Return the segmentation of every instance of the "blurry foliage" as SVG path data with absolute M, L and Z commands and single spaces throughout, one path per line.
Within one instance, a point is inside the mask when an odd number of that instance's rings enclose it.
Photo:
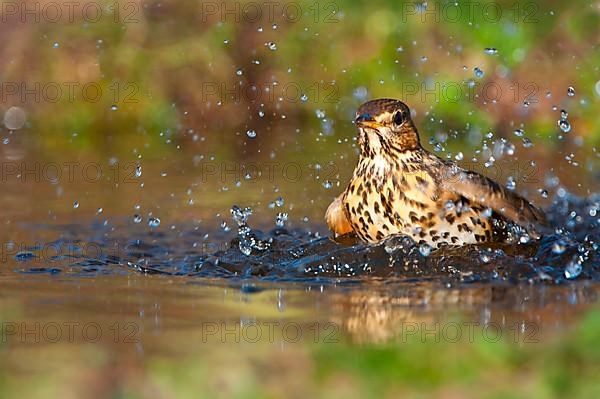
M 516 335 L 506 334 L 505 339 L 495 342 L 481 338 L 481 331 L 475 332 L 475 342 L 460 343 L 437 341 L 433 338 L 423 341 L 419 335 L 410 336 L 400 343 L 384 345 L 367 345 L 351 350 L 343 346 L 320 347 L 316 354 L 315 373 L 323 387 L 331 388 L 341 380 L 351 381 L 354 392 L 360 392 L 360 397 L 393 397 L 398 392 L 414 394 L 434 393 L 438 396 L 475 397 L 517 397 L 541 398 L 562 397 L 594 398 L 600 391 L 600 385 L 594 377 L 600 369 L 600 353 L 595 344 L 595 338 L 600 331 L 600 313 L 592 310 L 579 325 L 559 339 L 517 346 L 513 341 Z M 521 336 L 519 342 L 527 337 Z
M 365 3 L 342 0 L 332 2 L 298 1 L 304 15 L 291 18 L 281 12 L 286 2 L 278 3 L 273 19 L 264 7 L 258 20 L 242 13 L 251 2 L 226 2 L 232 13 L 221 14 L 223 2 L 148 1 L 119 3 L 118 14 L 107 5 L 98 21 L 86 22 L 77 11 L 73 22 L 68 20 L 66 10 L 59 22 L 50 22 L 42 15 L 39 22 L 20 20 L 21 14 L 4 14 L 0 30 L 5 44 L 0 50 L 0 75 L 3 91 L 0 112 L 15 104 L 25 109 L 37 143 L 42 149 L 66 145 L 95 150 L 98 146 L 131 151 L 123 142 L 151 151 L 163 151 L 165 144 L 194 144 L 217 152 L 230 147 L 242 155 L 246 129 L 255 129 L 259 133 L 255 142 L 265 143 L 270 140 L 295 141 L 299 149 L 327 151 L 337 140 L 314 140 L 322 127 L 314 112 L 321 108 L 334 123 L 334 138 L 349 138 L 356 134 L 347 122 L 364 99 L 383 96 L 404 99 L 416 112 L 417 122 L 426 138 L 438 132 L 452 133 L 462 142 L 471 130 L 496 132 L 497 136 L 508 136 L 515 128 L 535 126 L 531 137 L 556 141 L 560 108 L 568 109 L 574 134 L 593 142 L 600 140 L 600 122 L 596 114 L 600 96 L 595 85 L 599 78 L 600 52 L 597 45 L 600 32 L 598 8 L 586 1 L 507 1 L 472 3 L 429 2 L 425 12 L 418 3 L 378 0 Z M 78 82 L 73 100 L 65 89 L 57 102 L 24 96 L 7 94 L 7 83 L 17 83 L 30 89 L 51 83 Z M 103 91 L 97 102 L 83 99 L 82 86 L 91 83 Z M 483 97 L 480 88 L 501 88 L 495 103 L 493 90 Z M 484 70 L 484 77 L 476 78 L 472 70 L 477 66 Z M 568 86 L 576 87 L 576 97 L 566 97 Z M 488 46 L 498 49 L 496 56 L 483 53 Z M 450 86 L 458 96 L 442 94 Z M 275 42 L 276 50 L 270 50 L 268 43 Z M 522 102 L 531 95 L 528 108 Z
M 432 325 L 429 333 L 403 334 L 409 331 L 399 331 L 398 340 L 382 343 L 351 343 L 344 339 L 328 343 L 301 342 L 296 344 L 271 342 L 263 335 L 264 342 L 232 342 L 216 344 L 201 341 L 202 333 L 196 330 L 176 330 L 176 339 L 161 350 L 148 352 L 141 356 L 126 344 L 114 347 L 110 345 L 66 344 L 37 345 L 34 350 L 25 346 L 6 351 L 4 362 L 0 366 L 0 391 L 7 397 L 79 397 L 83 394 L 98 397 L 125 398 L 276 398 L 283 397 L 354 398 L 438 397 L 449 398 L 597 398 L 600 392 L 600 350 L 596 344 L 600 331 L 600 311 L 591 309 L 583 319 L 561 333 L 553 334 L 535 343 L 535 336 L 514 335 L 515 331 L 506 326 L 500 339 L 495 328 L 484 334 L 481 327 L 475 327 L 470 335 L 465 328 L 458 340 L 449 342 Z M 117 363 L 112 361 L 115 351 L 137 354 L 129 362 Z M 55 368 L 39 361 L 41 355 L 45 359 L 55 359 Z

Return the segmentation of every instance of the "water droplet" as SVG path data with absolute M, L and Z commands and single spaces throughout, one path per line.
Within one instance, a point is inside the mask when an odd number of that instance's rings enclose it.
M 286 213 L 278 213 L 276 217 L 276 226 L 279 227 L 284 227 L 285 223 L 288 219 L 288 214 Z
M 367 100 L 366 99 L 368 95 L 368 91 L 366 87 L 362 86 L 358 87 L 353 90 L 353 96 L 356 100 L 361 101 Z
M 133 218 L 134 223 L 138 224 L 142 222 L 142 218 L 139 214 L 135 214 Z
M 516 183 L 513 176 L 509 176 L 507 179 L 506 187 L 510 190 L 514 190 L 516 187 Z
M 246 133 L 249 138 L 255 138 L 257 135 L 256 131 L 251 129 L 248 129 Z
M 322 109 L 317 109 L 315 112 L 316 115 L 318 119 L 323 119 L 327 116 L 326 115 L 325 111 L 321 110 Z
M 284 198 L 282 197 L 277 197 L 275 200 L 275 205 L 279 207 L 282 207 L 284 204 Z
M 277 46 L 275 42 L 268 42 L 264 44 L 268 49 L 272 51 L 276 51 L 277 50 Z
M 228 43 L 229 45 L 229 40 L 228 39 L 224 39 L 223 43 L 227 45 Z
M 73 206 L 74 210 L 75 209 L 79 208 L 79 203 L 78 201 L 74 201 Z
M 259 117 L 262 118 L 266 115 L 265 114 L 264 111 L 260 110 L 258 112 Z
M 528 243 L 531 239 L 529 235 L 526 232 L 519 237 L 519 243 L 524 244 Z
M 512 143 L 506 143 L 504 149 L 506 154 L 509 155 L 513 155 L 515 150 L 515 145 Z
M 241 76 L 243 75 L 243 70 L 240 68 L 236 70 L 236 75 Z
M 247 207 L 243 209 L 239 207 L 235 204 L 231 209 L 231 213 L 234 220 L 238 225 L 239 226 L 245 226 L 247 223 L 249 216 L 251 216 L 253 212 L 252 208 L 248 207 Z
M 224 232 L 229 232 L 231 229 L 227 224 L 225 221 L 222 221 L 220 225 L 220 226 Z
M 484 49 L 484 53 L 488 55 L 496 55 L 498 52 L 497 48 L 489 47 Z
M 566 244 L 564 241 L 560 240 L 560 241 L 555 242 L 552 247 L 552 252 L 555 254 L 561 254 L 565 252 L 566 248 Z
M 455 155 L 455 159 L 458 161 L 459 161 L 463 160 L 464 156 L 465 155 L 461 152 L 459 152 Z
M 428 244 L 424 243 L 419 246 L 419 252 L 420 252 L 422 256 L 426 257 L 430 255 L 431 251 L 431 247 Z
M 561 109 L 561 119 L 567 119 L 568 117 L 568 113 L 565 109 Z
M 479 67 L 475 67 L 474 69 L 474 73 L 477 78 L 482 78 L 484 76 L 484 72 Z
M 16 130 L 20 129 L 25 125 L 26 119 L 26 115 L 24 110 L 18 107 L 15 106 L 11 107 L 5 112 L 3 122 L 7 129 L 12 130 Z
M 54 42 L 53 44 L 53 48 L 59 48 L 60 46 L 61 45 L 57 42 Z
M 532 141 L 528 138 L 525 137 L 522 139 L 523 147 L 528 148 L 533 147 L 533 145 Z
M 558 121 L 558 125 L 562 132 L 567 133 L 571 130 L 571 126 L 569 121 L 566 119 L 561 119 Z
M 523 137 L 524 133 L 524 130 L 522 129 L 518 129 L 514 130 L 514 135 L 518 137 Z
M 161 222 L 159 218 L 150 217 L 148 220 L 148 224 L 151 228 L 155 228 L 159 226 Z
M 578 260 L 571 260 L 567 265 L 565 269 L 564 274 L 567 279 L 574 279 L 578 277 L 581 274 L 582 270 L 582 266 Z
M 252 248 L 250 245 L 246 245 L 246 241 L 242 240 L 240 240 L 238 244 L 238 249 L 239 247 L 240 252 L 246 256 L 250 256 L 252 252 Z
M 113 111 L 117 111 L 118 110 L 118 106 L 113 104 L 111 107 L 112 112 Z
M 308 100 L 308 96 L 306 94 L 302 94 L 300 97 L 300 100 L 303 102 L 307 102 Z
M 569 97 L 573 97 L 575 95 L 575 91 L 574 87 L 570 86 L 569 86 L 567 90 L 567 94 Z
M 323 187 L 326 189 L 331 189 L 333 186 L 332 182 L 328 180 L 327 180 L 323 183 Z
M 139 178 L 140 177 L 142 176 L 142 169 L 141 165 L 137 165 L 135 171 L 135 176 Z

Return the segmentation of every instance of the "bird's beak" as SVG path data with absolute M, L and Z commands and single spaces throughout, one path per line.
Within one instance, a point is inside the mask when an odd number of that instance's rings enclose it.
M 359 127 L 365 127 L 375 129 L 377 129 L 383 126 L 383 125 L 375 121 L 373 117 L 371 115 L 367 114 L 360 114 L 354 121 L 355 124 Z

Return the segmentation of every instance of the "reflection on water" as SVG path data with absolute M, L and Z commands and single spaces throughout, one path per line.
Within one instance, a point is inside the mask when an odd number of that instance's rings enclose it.
M 69 323 L 76 323 L 76 328 L 82 330 L 87 326 L 91 331 L 77 331 L 71 338 L 64 334 L 55 341 L 74 343 L 85 343 L 93 339 L 105 344 L 131 346 L 138 351 L 158 353 L 164 350 L 179 351 L 172 343 L 184 338 L 192 345 L 247 342 L 252 343 L 284 344 L 320 342 L 335 343 L 349 340 L 353 342 L 400 342 L 433 334 L 440 340 L 449 339 L 450 328 L 478 331 L 490 327 L 511 340 L 518 333 L 519 343 L 537 342 L 577 320 L 582 312 L 598 301 L 598 288 L 595 284 L 581 283 L 565 286 L 493 286 L 478 283 L 467 287 L 449 288 L 433 283 L 403 284 L 377 280 L 355 287 L 334 285 L 310 287 L 286 284 L 275 290 L 268 284 L 253 285 L 253 289 L 236 284 L 226 287 L 218 286 L 218 280 L 207 280 L 200 284 L 192 284 L 184 277 L 142 276 L 135 274 L 123 279 L 102 277 L 81 280 L 75 277 L 56 277 L 52 280 L 19 276 L 3 279 L 0 312 L 2 316 L 4 340 L 16 345 L 36 343 L 51 344 L 54 330 L 64 331 Z M 102 331 L 101 336 L 96 337 L 95 330 Z
M 477 284 L 450 289 L 434 283 L 400 284 L 377 278 L 356 286 L 338 285 L 308 286 L 304 284 L 280 283 L 277 289 L 267 282 L 246 286 L 233 283 L 224 288 L 222 279 L 191 279 L 185 276 L 143 275 L 135 272 L 124 276 L 98 276 L 85 278 L 58 273 L 51 277 L 19 274 L 4 275 L 0 283 L 0 314 L 2 363 L 0 373 L 16 392 L 29 392 L 34 388 L 26 382 L 34 378 L 46 382 L 41 386 L 77 393 L 75 397 L 85 396 L 91 390 L 101 397 L 117 397 L 125 390 L 137 387 L 159 391 L 164 382 L 169 390 L 176 390 L 183 382 L 198 381 L 199 389 L 231 393 L 250 378 L 259 381 L 270 389 L 291 389 L 299 377 L 305 380 L 312 376 L 316 366 L 310 352 L 317 346 L 325 353 L 335 353 L 355 343 L 397 343 L 402 351 L 421 342 L 446 343 L 446 352 L 469 350 L 485 341 L 520 347 L 545 341 L 582 318 L 583 313 L 597 304 L 598 288 L 587 281 L 558 286 L 528 286 Z
M 338 295 L 335 304 L 335 313 L 339 315 L 336 319 L 355 340 L 362 342 L 385 342 L 391 340 L 398 340 L 402 342 L 415 337 L 420 338 L 429 335 L 437 336 L 441 340 L 450 338 L 451 330 L 466 333 L 472 329 L 490 328 L 510 339 L 518 339 L 518 342 L 537 342 L 552 330 L 567 324 L 574 319 L 580 310 L 597 301 L 597 287 L 584 285 L 571 286 L 565 289 L 559 289 L 555 287 L 511 286 L 493 286 L 479 285 L 467 288 L 442 289 L 436 285 L 426 284 L 400 287 L 394 290 L 352 292 L 351 294 Z

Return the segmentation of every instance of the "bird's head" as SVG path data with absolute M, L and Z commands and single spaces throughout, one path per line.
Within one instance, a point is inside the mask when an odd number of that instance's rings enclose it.
M 379 152 L 395 150 L 404 151 L 416 149 L 420 146 L 418 133 L 411 119 L 410 110 L 407 105 L 398 100 L 390 99 L 376 99 L 367 102 L 361 105 L 358 110 L 354 122 L 360 131 L 359 142 L 363 154 L 371 156 Z

